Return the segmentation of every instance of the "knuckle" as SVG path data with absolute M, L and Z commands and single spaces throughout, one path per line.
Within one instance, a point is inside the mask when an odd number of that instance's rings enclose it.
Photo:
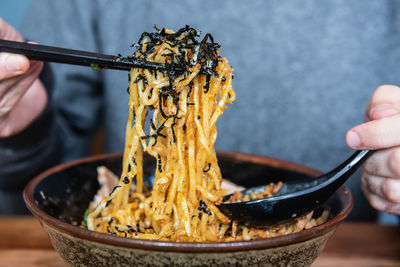
M 390 154 L 388 163 L 388 167 L 392 173 L 398 177 L 400 177 L 400 149 L 396 149 Z
M 365 175 L 363 182 L 363 186 L 365 187 L 366 191 L 370 193 L 377 194 L 379 195 L 382 191 L 381 186 L 379 182 L 380 181 L 376 181 L 376 178 L 373 177 L 368 175 Z
M 364 173 L 374 174 L 378 173 L 379 169 L 379 163 L 377 162 L 376 155 L 372 155 L 363 165 L 363 170 L 362 177 L 368 175 Z
M 387 179 L 384 184 L 383 187 L 383 191 L 386 198 L 391 202 L 396 203 L 400 203 L 400 181 L 391 179 Z

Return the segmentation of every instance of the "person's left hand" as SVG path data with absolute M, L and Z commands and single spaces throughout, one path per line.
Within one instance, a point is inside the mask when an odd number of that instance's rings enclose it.
M 347 132 L 346 139 L 347 145 L 354 149 L 361 150 L 365 149 L 374 150 L 378 150 L 364 163 L 361 176 L 362 182 L 362 189 L 371 206 L 379 210 L 400 215 L 400 87 L 389 85 L 382 85 L 375 91 L 368 104 L 365 115 L 365 123 L 354 127 Z

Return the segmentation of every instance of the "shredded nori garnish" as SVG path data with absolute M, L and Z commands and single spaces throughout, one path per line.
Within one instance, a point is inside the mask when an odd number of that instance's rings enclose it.
M 110 194 L 110 195 L 114 193 L 113 192 L 118 188 L 122 186 L 115 186 L 112 190 Z
M 140 74 L 139 74 L 135 80 L 134 83 L 138 83 L 140 80 L 144 80 L 142 81 L 146 84 L 148 84 L 148 82 L 146 78 Z
M 110 200 L 106 202 L 105 207 L 107 207 L 111 204 L 112 200 L 111 198 Z
M 156 127 L 151 119 L 150 120 L 150 127 L 154 130 L 156 130 L 156 133 L 143 136 L 141 136 L 141 139 L 144 139 L 155 138 L 155 144 L 154 142 L 153 146 L 155 145 L 157 141 L 157 137 L 160 136 L 164 138 L 166 138 L 166 136 L 164 134 L 160 133 L 165 127 L 166 120 L 160 125 L 158 129 Z
M 178 53 L 171 49 L 167 48 L 168 53 L 164 54 L 165 60 L 165 69 L 160 70 L 153 70 L 155 76 L 158 72 L 163 72 L 168 78 L 170 82 L 167 91 L 171 92 L 176 90 L 173 87 L 173 83 L 177 77 L 183 74 L 184 77 L 190 74 L 189 69 L 199 63 L 201 67 L 201 73 L 206 74 L 206 83 L 204 86 L 205 92 L 208 92 L 209 82 L 211 75 L 216 75 L 216 67 L 220 58 L 217 51 L 221 46 L 215 42 L 213 36 L 209 33 L 205 34 L 203 38 L 199 42 L 200 32 L 187 25 L 186 26 L 178 30 L 174 33 L 167 33 L 166 29 L 155 27 L 156 31 L 154 32 L 143 32 L 139 39 L 137 44 L 132 45 L 135 49 L 134 55 L 130 55 L 125 59 L 128 59 L 145 62 L 148 55 L 154 52 L 156 47 L 166 41 L 171 47 L 178 47 Z M 187 58 L 185 49 L 190 49 L 194 55 L 190 58 L 192 59 Z M 143 43 L 145 38 L 147 38 L 146 48 L 143 52 Z M 142 79 L 146 82 L 143 76 L 139 75 L 135 81 L 136 82 Z M 160 104 L 162 101 L 163 94 L 160 94 Z M 160 111 L 162 112 L 162 107 L 160 107 Z
M 107 232 L 111 234 L 112 235 L 116 235 L 116 232 L 114 232 L 110 230 L 109 229 L 107 226 Z
M 198 208 L 198 210 L 207 214 L 209 215 L 213 214 L 211 212 L 207 210 L 207 206 L 205 202 L 202 200 L 200 200 L 200 204 Z
M 204 93 L 208 93 L 209 89 L 209 84 L 211 76 L 212 75 L 206 75 L 206 81 L 204 87 Z
M 176 125 L 175 121 L 171 126 L 171 128 L 173 139 L 174 144 L 176 141 L 176 137 L 174 127 Z
M 109 225 L 117 219 L 115 217 L 111 217 L 111 218 L 108 223 Z
M 157 163 L 158 169 L 161 174 L 162 171 L 162 165 L 161 158 L 160 154 L 157 154 Z
M 209 171 L 211 167 L 211 163 L 208 163 L 208 168 L 207 169 L 203 169 L 203 172 L 208 172 Z

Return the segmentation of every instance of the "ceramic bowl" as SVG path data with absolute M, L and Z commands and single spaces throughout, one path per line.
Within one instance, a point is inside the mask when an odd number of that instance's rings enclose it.
M 49 235 L 54 247 L 67 262 L 76 266 L 308 266 L 321 253 L 327 241 L 338 225 L 349 213 L 352 207 L 353 199 L 349 190 L 344 185 L 326 202 L 332 213 L 327 222 L 315 227 L 295 233 L 277 237 L 245 241 L 221 242 L 172 242 L 125 238 L 92 231 L 74 225 L 74 222 L 81 222 L 83 214 L 98 188 L 96 168 L 102 164 L 118 174 L 121 170 L 121 154 L 114 154 L 86 158 L 54 167 L 35 178 L 25 187 L 24 196 L 27 207 L 40 222 Z M 271 181 L 295 179 L 311 179 L 321 172 L 300 165 L 272 158 L 228 152 L 219 152 L 218 157 L 223 177 L 228 179 L 240 185 L 253 186 L 265 184 Z M 145 174 L 150 175 L 154 166 L 152 160 L 147 158 L 144 165 Z

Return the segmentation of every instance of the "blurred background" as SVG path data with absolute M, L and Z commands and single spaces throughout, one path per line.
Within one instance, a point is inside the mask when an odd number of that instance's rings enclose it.
M 33 0 L 1 0 L 0 3 L 0 17 L 16 28 L 19 29 L 19 28 L 24 17 L 32 1 Z

